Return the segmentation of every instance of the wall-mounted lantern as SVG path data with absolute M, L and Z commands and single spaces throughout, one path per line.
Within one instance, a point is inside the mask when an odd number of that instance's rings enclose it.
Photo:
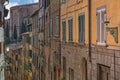
M 108 25 L 110 22 L 111 21 L 107 20 L 103 23 L 105 23 L 107 32 L 111 32 L 110 33 L 113 37 L 116 43 L 118 43 L 118 27 L 108 27 Z

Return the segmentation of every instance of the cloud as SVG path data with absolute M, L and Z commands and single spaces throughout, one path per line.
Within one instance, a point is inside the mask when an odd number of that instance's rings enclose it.
M 20 5 L 16 2 L 11 2 L 7 5 L 6 6 L 6 7 L 9 11 L 8 16 L 4 19 L 9 19 L 10 17 L 10 8 L 13 6 Z
M 33 0 L 33 2 L 38 2 L 38 0 Z

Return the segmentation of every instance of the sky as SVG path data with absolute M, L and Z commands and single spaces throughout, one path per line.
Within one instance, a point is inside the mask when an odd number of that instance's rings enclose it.
M 34 3 L 38 2 L 38 0 L 9 0 L 9 4 L 6 5 L 6 7 L 9 11 L 11 9 L 9 8 L 13 6 L 26 4 Z M 10 13 L 9 13 L 6 19 L 8 19 L 10 17 Z

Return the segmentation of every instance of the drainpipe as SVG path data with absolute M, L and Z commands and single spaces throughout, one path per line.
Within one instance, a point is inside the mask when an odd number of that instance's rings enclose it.
M 92 24 L 91 15 L 91 0 L 88 0 L 88 23 L 89 25 L 88 28 L 89 26 L 88 33 L 89 45 L 88 43 L 89 50 L 88 48 L 89 52 L 88 50 L 89 54 L 88 52 L 89 58 L 89 62 L 91 63 L 90 76 L 89 74 L 90 80 L 92 80 L 92 66 L 91 53 L 91 22 Z
M 88 31 L 89 39 L 89 62 L 91 62 L 91 0 L 89 0 L 88 3 L 88 19 L 89 17 L 88 21 L 89 27 Z
M 61 24 L 61 0 L 59 0 L 59 52 L 60 56 L 59 54 L 60 61 L 59 66 L 59 79 L 58 80 L 62 79 L 61 78 L 61 40 L 60 39 L 61 35 L 60 37 L 61 28 L 60 30 Z

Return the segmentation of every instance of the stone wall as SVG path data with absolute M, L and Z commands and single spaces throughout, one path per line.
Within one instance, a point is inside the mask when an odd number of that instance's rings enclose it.
M 88 74 L 86 76 L 88 79 L 89 75 L 89 69 L 88 72 L 83 72 L 82 70 L 83 70 L 83 64 L 82 64 L 84 59 L 85 61 L 86 59 L 87 65 L 89 65 L 88 59 L 89 61 L 88 54 L 87 50 L 88 50 L 86 46 L 78 45 L 76 45 L 68 43 L 67 44 L 65 43 L 66 44 L 63 43 L 61 47 L 62 47 L 61 50 L 61 62 L 63 62 L 63 60 L 62 60 L 64 56 L 66 59 L 66 68 L 67 66 L 66 71 L 67 71 L 66 74 L 66 80 L 69 80 L 69 68 L 72 68 L 74 71 L 74 80 L 82 80 L 84 78 L 85 74 L 86 73 Z M 62 68 L 63 64 L 63 63 L 61 65 L 62 73 L 61 77 L 63 77 L 63 66 Z M 85 68 L 89 68 L 89 66 L 86 66 L 84 68 L 87 67 Z M 87 71 L 87 69 L 85 70 Z
M 97 66 L 98 66 L 98 64 L 106 66 L 110 68 L 110 69 L 109 78 L 108 76 L 109 80 L 119 80 L 120 78 L 119 74 L 120 76 L 120 63 L 119 65 L 120 61 L 120 50 L 116 50 L 108 49 L 104 47 L 105 48 L 102 48 L 98 47 L 100 48 L 95 47 L 93 48 L 92 49 L 92 80 L 99 80 L 97 79 L 99 75 L 98 73 L 99 73 L 98 69 L 99 70 Z

